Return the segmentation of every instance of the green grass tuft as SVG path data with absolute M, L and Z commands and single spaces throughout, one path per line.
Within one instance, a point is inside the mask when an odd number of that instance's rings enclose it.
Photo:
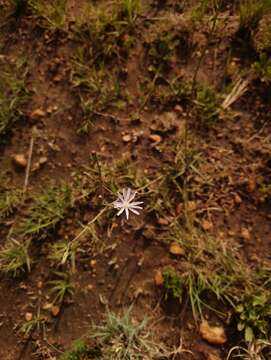
M 48 231 L 52 229 L 56 226 L 58 222 L 64 218 L 65 212 L 71 203 L 71 194 L 70 189 L 65 185 L 63 185 L 58 187 L 52 186 L 45 190 L 40 194 L 34 197 L 34 201 L 28 212 L 27 216 L 23 222 L 19 227 L 19 232 L 25 236 L 38 236 L 41 238 L 46 237 Z
M 129 308 L 121 317 L 111 312 L 108 312 L 105 324 L 94 328 L 91 336 L 97 340 L 97 344 L 100 349 L 104 359 L 110 359 L 121 360 L 125 359 L 130 360 L 157 359 L 162 355 L 160 346 L 154 342 L 152 338 L 148 320 L 146 319 L 141 322 L 137 322 L 133 319 L 131 314 L 132 308 Z
M 6 59 L 0 57 L 0 134 L 1 138 L 11 130 L 13 126 L 22 116 L 21 107 L 25 101 L 26 97 L 26 90 L 24 78 L 26 73 L 18 66 L 9 64 Z M 18 75 L 19 71 L 23 74 L 20 76 Z
M 14 276 L 21 272 L 27 271 L 30 272 L 31 268 L 31 259 L 29 255 L 29 251 L 28 251 L 30 243 L 29 241 L 24 242 L 20 242 L 14 239 L 9 239 L 4 246 L 0 251 L 0 271 L 4 273 L 10 273 Z

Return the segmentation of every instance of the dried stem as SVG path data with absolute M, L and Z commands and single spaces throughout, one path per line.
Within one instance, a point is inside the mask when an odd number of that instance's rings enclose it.
M 25 196 L 27 189 L 29 180 L 29 176 L 31 167 L 32 156 L 33 152 L 34 140 L 34 136 L 32 135 L 30 142 L 28 157 L 28 160 L 26 169 L 24 185 L 23 190 L 23 196 Z

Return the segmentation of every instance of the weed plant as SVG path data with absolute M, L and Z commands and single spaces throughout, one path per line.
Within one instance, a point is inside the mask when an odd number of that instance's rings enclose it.
M 27 216 L 21 225 L 19 226 L 18 231 L 21 234 L 25 236 L 39 236 L 39 238 L 43 238 L 47 236 L 48 231 L 54 228 L 60 220 L 63 220 L 65 212 L 71 203 L 71 193 L 69 188 L 66 185 L 62 185 L 58 187 L 52 186 L 45 190 L 40 194 L 34 197 L 34 201 L 30 208 Z
M 54 299 L 53 302 L 56 303 L 60 303 L 60 305 L 63 301 L 65 296 L 73 294 L 74 288 L 73 284 L 70 277 L 69 273 L 65 272 L 54 271 L 54 273 L 58 278 L 49 282 L 50 285 L 52 285 L 50 292 L 54 295 Z
M 24 70 L 19 66 L 7 64 L 9 63 L 5 60 L 0 57 L 0 135 L 3 140 L 3 135 L 7 134 L 7 132 L 11 130 L 14 124 L 22 117 L 22 113 L 21 108 L 26 99 L 26 88 L 24 78 L 26 74 Z M 21 70 L 21 76 L 18 75 Z
M 11 274 L 15 276 L 22 272 L 26 270 L 30 272 L 31 268 L 31 263 L 32 261 L 30 257 L 29 252 L 30 241 L 20 242 L 14 239 L 8 239 L 3 247 L 0 251 L 0 271 L 4 273 Z
M 161 357 L 161 347 L 152 340 L 148 319 L 146 319 L 139 323 L 134 320 L 131 313 L 132 308 L 129 308 L 121 317 L 111 312 L 108 312 L 106 321 L 103 325 L 94 327 L 91 336 L 97 340 L 97 344 L 100 349 L 104 359 L 112 359 L 121 360 L 125 359 L 129 360 L 155 359 Z
M 45 28 L 47 28 L 53 31 L 58 30 L 62 30 L 65 28 L 66 14 L 66 6 L 67 0 L 49 0 L 45 1 L 41 0 L 27 0 L 27 5 L 28 7 L 36 18 L 40 19 L 39 25 Z

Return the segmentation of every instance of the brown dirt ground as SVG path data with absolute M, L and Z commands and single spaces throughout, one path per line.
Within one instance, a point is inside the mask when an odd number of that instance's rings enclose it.
M 211 359 L 210 353 L 223 357 L 224 349 L 206 344 L 200 337 L 189 310 L 172 302 L 160 307 L 161 294 L 152 280 L 155 271 L 169 265 L 178 268 L 179 260 L 170 255 L 167 247 L 155 240 L 155 232 L 161 226 L 152 222 L 154 237 L 148 240 L 144 235 L 144 229 L 149 219 L 141 215 L 124 227 L 118 221 L 112 235 L 104 239 L 108 249 L 98 256 L 89 252 L 79 257 L 77 272 L 74 276 L 76 291 L 71 301 L 64 305 L 58 317 L 50 317 L 46 332 L 46 341 L 41 333 L 35 334 L 29 342 L 18 333 L 18 326 L 24 319 L 25 311 L 35 312 L 38 297 L 43 302 L 49 301 L 47 282 L 50 278 L 48 261 L 44 255 L 46 251 L 45 245 L 38 242 L 32 272 L 17 279 L 0 277 L 0 358 L 4 360 L 42 359 L 34 354 L 38 345 L 57 344 L 65 349 L 75 340 L 86 332 L 91 322 L 99 322 L 103 317 L 106 307 L 101 302 L 101 295 L 106 299 L 111 310 L 118 311 L 134 302 L 135 313 L 140 318 L 147 314 L 160 320 L 155 330 L 160 334 L 160 339 L 171 346 L 177 346 L 182 336 L 185 349 L 192 350 L 194 355 L 183 353 L 181 359 Z M 31 92 L 31 98 L 24 107 L 24 118 L 13 130 L 8 143 L 1 151 L 1 159 L 10 159 L 14 153 L 27 154 L 33 125 L 37 126 L 41 135 L 34 144 L 33 162 L 44 155 L 49 159 L 43 167 L 31 175 L 29 192 L 34 191 L 48 185 L 51 179 L 69 179 L 73 171 L 88 163 L 90 155 L 95 150 L 107 163 L 122 156 L 136 157 L 138 165 L 147 170 L 168 156 L 166 149 L 159 154 L 148 139 L 153 124 L 159 132 L 160 122 L 164 115 L 164 110 L 147 105 L 143 110 L 138 124 L 132 125 L 125 112 L 114 113 L 118 121 L 99 116 L 93 129 L 86 135 L 78 135 L 77 130 L 83 116 L 70 84 L 71 58 L 77 44 L 64 32 L 51 33 L 38 27 L 34 19 L 26 14 L 16 20 L 3 12 L 0 17 L 6 24 L 0 28 L 5 42 L 0 54 L 12 61 L 23 54 L 29 59 L 27 84 Z M 203 141 L 199 146 L 202 155 L 206 160 L 206 171 L 214 181 L 213 198 L 197 198 L 197 205 L 213 224 L 211 234 L 224 239 L 231 237 L 240 245 L 242 255 L 251 263 L 270 265 L 271 227 L 270 202 L 262 201 L 258 186 L 262 180 L 270 181 L 271 170 L 270 157 L 271 153 L 270 134 L 271 127 L 270 99 L 265 99 L 265 89 L 259 90 L 257 84 L 251 83 L 248 93 L 234 104 L 231 117 L 224 116 L 207 131 L 198 130 Z M 225 80 L 227 52 L 231 42 L 231 32 L 235 31 L 236 17 L 225 11 L 227 35 L 220 34 L 213 40 L 199 73 L 199 80 L 221 88 Z M 140 34 L 144 29 L 138 29 L 138 38 L 131 52 L 127 65 L 128 73 L 127 85 L 131 94 L 138 96 L 139 89 L 135 85 L 143 75 L 141 71 L 144 55 Z M 52 242 L 66 234 L 76 234 L 77 226 L 73 223 L 82 217 L 82 211 L 74 209 L 61 223 L 48 241 Z M 25 175 L 8 163 L 9 180 L 12 185 L 22 188 Z M 196 65 L 192 55 L 182 66 L 180 70 L 188 79 Z M 182 125 L 185 115 L 172 106 L 166 110 Z M 122 141 L 122 134 L 136 132 L 141 135 L 136 143 Z M 200 48 L 204 30 L 194 33 L 194 53 Z M 42 119 L 36 120 L 29 115 L 36 109 L 51 110 Z M 162 143 L 176 136 L 175 132 L 162 134 Z M 250 238 L 246 240 L 241 236 L 241 228 L 249 229 Z M 116 258 L 119 268 L 115 271 L 109 263 L 112 257 Z M 161 9 L 154 9 L 157 16 L 168 10 L 161 5 Z M 53 151 L 48 142 L 57 144 L 61 151 Z M 84 224 L 93 216 L 84 210 Z M 89 266 L 89 260 L 94 258 L 97 262 L 94 270 Z M 129 107 L 130 114 L 137 109 L 136 104 Z M 241 199 L 240 203 L 235 203 L 237 193 Z M 0 232 L 4 236 L 6 229 L 4 224 Z M 43 284 L 40 289 L 36 287 L 39 281 Z M 207 211 L 207 207 L 218 209 L 213 211 Z M 54 80 L 58 74 L 61 80 Z M 116 243 L 115 249 L 109 247 Z

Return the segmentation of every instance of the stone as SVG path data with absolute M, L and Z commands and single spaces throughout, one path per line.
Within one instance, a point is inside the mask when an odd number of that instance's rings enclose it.
M 21 168 L 25 168 L 27 165 L 27 160 L 24 154 L 14 154 L 12 158 L 14 163 L 16 163 L 14 164 Z
M 28 322 L 32 320 L 33 318 L 33 314 L 30 312 L 26 312 L 25 315 L 25 320 Z
M 131 142 L 132 138 L 133 137 L 129 134 L 126 134 L 122 136 L 122 140 L 127 143 L 130 142 Z
M 154 281 L 156 286 L 161 286 L 163 284 L 164 280 L 163 281 L 163 276 L 160 270 L 157 270 L 155 273 L 154 277 Z
M 57 305 L 53 305 L 50 310 L 52 315 L 55 317 L 57 317 L 59 315 L 60 311 L 60 307 Z
M 250 240 L 251 236 L 249 230 L 246 228 L 241 228 L 241 237 L 245 240 Z
M 148 136 L 150 137 L 149 138 L 152 142 L 159 143 L 162 141 L 162 137 L 160 135 L 156 134 L 152 134 Z
M 199 329 L 201 337 L 205 340 L 211 344 L 220 345 L 224 344 L 227 340 L 227 338 L 225 333 L 225 329 L 221 326 L 211 326 L 205 319 L 200 325 L 200 329 Z
M 46 114 L 46 112 L 41 109 L 37 109 L 33 111 L 32 112 L 30 115 L 31 118 L 41 118 L 45 116 Z
M 184 255 L 185 253 L 184 249 L 177 243 L 172 243 L 170 246 L 169 251 L 171 254 L 179 256 Z

